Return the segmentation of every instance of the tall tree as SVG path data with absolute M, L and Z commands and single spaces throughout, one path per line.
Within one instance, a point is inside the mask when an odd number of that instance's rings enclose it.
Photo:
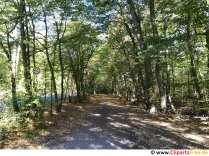
M 70 30 L 67 29 L 66 35 L 67 35 L 64 39 L 64 44 L 66 51 L 67 49 L 66 53 L 69 58 L 69 67 L 72 73 L 76 86 L 77 96 L 77 100 L 80 101 L 85 97 L 85 86 L 84 82 L 85 74 L 85 70 L 87 69 L 89 61 L 93 54 L 97 45 L 97 39 L 96 37 L 97 33 L 95 29 L 89 24 L 87 24 L 81 21 L 82 22 L 74 22 L 69 26 Z
M 165 110 L 166 108 L 166 91 L 164 83 L 164 81 L 162 73 L 161 61 L 160 58 L 161 58 L 159 50 L 156 45 L 156 51 L 157 49 L 156 54 L 157 60 L 155 69 L 156 73 L 157 80 L 158 84 L 160 99 L 161 109 Z M 150 0 L 149 8 L 150 10 L 150 20 L 152 28 L 152 30 L 154 41 L 157 44 L 159 44 L 159 40 L 160 40 L 158 31 L 157 26 L 155 20 L 156 22 L 155 5 L 155 0 Z
M 151 102 L 151 94 L 153 83 L 153 75 L 151 62 L 148 56 L 150 55 L 146 53 L 147 49 L 147 46 L 145 42 L 142 30 L 142 27 L 141 18 L 139 14 L 137 14 L 135 6 L 133 1 L 131 0 L 127 0 L 127 1 L 129 8 L 132 20 L 133 26 L 134 35 L 135 35 L 138 46 L 140 49 L 144 58 L 144 63 L 145 77 L 145 81 L 146 83 L 144 92 L 145 92 L 146 105 L 148 110 L 152 113 L 154 113 L 156 112 L 155 107 Z
M 19 14 L 20 20 L 19 18 L 20 30 L 20 35 L 21 39 L 20 43 L 22 55 L 23 62 L 24 72 L 25 83 L 26 93 L 30 99 L 33 95 L 32 94 L 32 81 L 31 77 L 30 62 L 30 53 L 29 40 L 28 25 L 28 18 L 26 10 L 26 5 L 25 0 L 21 0 L 19 5 Z
M 62 33 L 62 28 L 61 30 L 63 23 L 63 18 L 67 18 L 65 17 L 61 17 L 62 19 L 61 18 L 61 22 L 59 25 L 57 21 L 55 22 L 56 28 L 56 32 L 57 36 L 56 39 L 57 43 L 56 43 L 58 47 L 59 59 L 60 66 L 61 78 L 61 96 L 60 101 L 57 105 L 57 111 L 60 112 L 61 110 L 63 100 L 64 88 L 64 67 L 63 63 L 62 48 L 61 42 L 64 37 L 64 36 L 66 29 L 66 19 L 64 22 L 64 29 Z

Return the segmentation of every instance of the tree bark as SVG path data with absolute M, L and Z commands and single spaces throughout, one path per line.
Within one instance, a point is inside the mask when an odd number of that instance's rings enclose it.
M 209 68 L 209 23 L 206 29 L 206 46 L 208 50 L 208 65 L 207 63 L 208 67 L 209 70 Z
M 195 56 L 194 52 L 191 42 L 192 41 L 191 36 L 191 29 L 190 16 L 188 16 L 187 31 L 187 43 L 189 54 L 191 67 L 190 69 L 191 73 L 191 77 L 193 78 L 194 83 L 194 87 L 196 91 L 198 94 L 198 98 L 202 98 L 203 96 L 201 92 L 201 89 L 198 81 L 198 77 L 195 65 L 194 54 Z
M 12 67 L 12 51 L 10 45 L 9 34 L 7 34 L 7 45 L 8 49 L 7 51 L 3 44 L 4 43 L 0 42 L 0 45 L 6 55 L 9 62 L 10 77 L 11 83 L 12 100 L 12 102 L 13 108 L 15 112 L 19 112 L 19 107 L 17 103 L 17 99 L 16 86 L 16 75 L 14 73 L 14 69 Z
M 16 79 L 14 75 L 12 73 L 11 75 L 12 89 L 12 101 L 13 107 L 15 112 L 19 112 L 19 107 L 17 103 L 17 99 L 16 86 Z
M 171 92 L 171 88 L 170 85 L 171 87 L 170 78 L 170 66 L 167 62 L 167 64 L 166 67 L 167 65 L 166 70 L 166 80 L 167 78 L 166 85 L 166 92 L 167 102 L 169 103 L 173 102 L 171 100 L 170 90 Z
M 78 71 L 74 71 L 75 73 L 74 75 L 73 73 L 76 86 L 77 96 L 77 101 L 80 102 L 82 101 L 82 96 L 81 89 L 81 85 L 79 76 Z
M 153 74 L 151 64 L 151 62 L 149 58 L 147 53 L 145 51 L 147 50 L 147 46 L 144 40 L 141 25 L 141 18 L 137 15 L 136 10 L 134 4 L 132 0 L 127 0 L 127 1 L 131 15 L 133 24 L 133 29 L 137 42 L 138 45 L 141 50 L 142 54 L 144 57 L 144 61 L 145 79 L 145 93 L 146 105 L 148 110 L 152 110 L 151 114 L 156 112 L 155 106 L 153 104 L 152 106 L 151 97 L 151 93 L 153 85 Z
M 44 47 L 46 55 L 47 62 L 50 70 L 52 82 L 53 83 L 53 87 L 55 99 L 55 103 L 59 102 L 58 101 L 58 98 L 57 89 L 55 76 L 53 66 L 50 59 L 48 48 L 48 27 L 46 18 L 46 14 L 44 11 L 44 15 L 45 31 L 45 43 Z
M 31 11 L 31 6 L 29 6 L 29 12 L 31 20 L 32 28 L 32 32 L 31 32 L 33 37 L 32 42 L 33 47 L 32 48 L 32 58 L 33 68 L 36 68 L 36 34 L 35 29 L 36 29 L 34 21 L 34 19 L 33 15 Z M 37 84 L 38 86 L 37 82 L 38 84 L 37 78 L 34 74 L 33 76 L 33 83 L 34 91 L 37 92 Z
M 26 93 L 29 99 L 30 98 L 33 96 L 32 93 L 32 83 L 30 69 L 30 54 L 29 47 L 29 43 L 25 43 L 27 42 L 27 35 L 28 35 L 25 29 L 26 25 L 27 25 L 26 21 L 26 7 L 25 0 L 21 0 L 20 5 L 20 30 L 21 42 L 20 42 L 22 53 L 23 65 L 24 69 L 24 73 L 25 83 Z
M 61 95 L 60 102 L 58 102 L 56 108 L 57 112 L 60 112 L 62 107 L 63 100 L 64 88 L 64 69 L 62 57 L 62 51 L 61 47 L 60 32 L 61 30 L 59 29 L 58 22 L 56 22 L 55 26 L 56 24 L 57 38 L 58 49 L 59 57 L 60 68 L 61 80 L 61 85 L 60 83 L 61 89 Z
M 166 92 L 164 82 L 162 71 L 160 56 L 160 54 L 158 48 L 156 48 L 157 50 L 156 54 L 157 58 L 156 67 L 155 66 L 157 80 L 158 84 L 160 99 L 161 110 L 162 108 L 165 112 L 167 106 L 166 105 Z M 160 42 L 159 41 L 159 36 L 156 23 L 155 22 L 156 19 L 155 14 L 155 2 L 154 0 L 150 0 L 150 6 L 149 4 L 150 10 L 150 19 L 152 27 L 153 36 L 156 43 Z
M 126 29 L 127 33 L 128 31 L 129 36 L 131 39 L 133 47 L 133 54 L 135 58 L 134 60 L 135 62 L 134 69 L 131 69 L 130 67 L 130 74 L 133 81 L 135 85 L 135 94 L 138 101 L 140 101 L 142 99 L 142 95 L 144 94 L 141 94 L 146 92 L 145 84 L 143 76 L 143 71 L 141 67 L 139 57 L 138 59 L 138 54 L 137 45 L 135 41 L 134 36 L 132 33 L 131 29 L 128 24 L 124 21 L 124 25 Z M 144 102 L 145 102 L 147 109 L 149 109 L 149 103 L 147 103 L 148 98 L 145 98 Z M 137 82 L 135 79 L 134 71 L 132 70 L 135 70 L 135 68 L 137 72 L 136 73 L 138 74 L 136 74 L 138 78 L 137 77 Z M 129 56 L 126 56 L 127 60 L 127 61 L 131 62 L 129 60 Z M 141 91 L 140 86 L 142 86 L 142 90 Z M 145 95 L 144 95 L 145 97 L 147 96 Z

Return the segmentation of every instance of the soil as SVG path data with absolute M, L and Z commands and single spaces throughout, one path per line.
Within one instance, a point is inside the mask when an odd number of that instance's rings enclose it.
M 25 137 L 21 136 L 7 139 L 5 143 L 4 149 L 160 149 L 209 149 L 209 118 L 194 118 L 187 116 L 178 114 L 174 115 L 164 115 L 158 114 L 154 115 L 148 114 L 140 105 L 129 105 L 125 102 L 113 97 L 104 95 L 91 95 L 90 98 L 82 103 L 64 103 L 63 106 L 62 112 L 58 114 L 54 111 L 52 118 L 48 112 L 44 112 L 44 123 L 35 128 L 32 124 L 31 129 L 32 130 L 38 133 L 36 137 Z

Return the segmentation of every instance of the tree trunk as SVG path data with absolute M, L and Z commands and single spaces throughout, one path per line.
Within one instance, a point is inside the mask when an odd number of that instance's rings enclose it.
M 166 67 L 167 65 L 166 70 L 166 80 L 167 78 L 166 85 L 166 93 L 167 101 L 170 105 L 172 101 L 171 100 L 170 90 L 171 91 L 170 87 L 171 89 L 170 84 L 171 86 L 170 81 L 170 66 L 167 62 L 167 64 Z
M 58 101 L 58 96 L 57 92 L 56 81 L 54 71 L 50 58 L 48 48 L 48 27 L 46 18 L 46 14 L 44 11 L 44 15 L 45 31 L 45 44 L 44 46 L 47 59 L 47 62 L 50 70 L 51 76 L 53 87 L 55 99 L 55 103 L 59 102 Z
M 153 79 L 153 74 L 151 66 L 151 60 L 150 62 L 149 58 L 145 52 L 147 48 L 146 44 L 145 44 L 141 27 L 141 20 L 139 16 L 138 18 L 134 4 L 132 0 L 127 0 L 128 6 L 129 4 L 129 8 L 131 15 L 133 24 L 133 28 L 134 32 L 137 42 L 138 46 L 141 50 L 142 54 L 144 57 L 144 61 L 145 79 L 144 92 L 145 96 L 147 109 L 150 110 L 151 106 L 153 108 L 151 100 L 151 93 L 153 85 L 153 82 L 152 77 Z M 154 110 L 156 109 L 151 109 Z M 154 113 L 156 112 L 151 112 Z
M 80 82 L 82 95 L 82 98 L 85 98 L 86 96 L 86 91 L 85 88 L 86 90 L 85 86 L 84 77 L 83 73 L 80 73 Z
M 164 80 L 163 77 L 161 64 L 160 55 L 158 48 L 156 48 L 157 50 L 156 54 L 157 56 L 157 60 L 155 70 L 156 70 L 156 74 L 158 85 L 159 90 L 160 100 L 161 109 L 165 111 L 167 106 L 166 105 L 166 92 L 164 84 Z M 155 14 L 155 2 L 154 0 L 150 0 L 150 19 L 152 27 L 153 36 L 156 43 L 160 42 L 159 41 L 159 36 L 156 23 L 155 22 L 156 19 Z
M 61 82 L 60 87 L 61 85 L 61 95 L 60 102 L 58 102 L 56 108 L 57 112 L 60 112 L 62 107 L 63 100 L 64 88 L 64 69 L 62 57 L 61 43 L 60 36 L 60 31 L 61 31 L 58 26 L 58 22 L 56 22 L 57 39 L 58 45 L 59 60 L 60 66 Z
M 12 64 L 14 63 L 12 59 L 12 51 L 10 45 L 10 41 L 9 37 L 10 37 L 9 33 L 7 33 L 7 45 L 8 49 L 7 51 L 3 44 L 3 42 L 0 42 L 0 45 L 7 57 L 9 64 L 10 75 L 11 85 L 12 99 L 12 103 L 14 111 L 17 112 L 19 111 L 19 107 L 17 103 L 17 99 L 16 86 L 16 79 L 15 70 L 17 69 L 13 69 L 13 65 Z
M 202 98 L 203 96 L 201 92 L 201 89 L 198 81 L 198 77 L 195 65 L 194 55 L 194 51 L 191 43 L 192 39 L 191 38 L 191 27 L 190 20 L 190 16 L 188 16 L 188 21 L 189 19 L 187 26 L 187 44 L 189 53 L 191 68 L 190 67 L 191 75 L 192 79 L 193 77 L 195 91 L 198 93 L 198 98 Z
M 36 30 L 35 25 L 33 15 L 31 11 L 31 7 L 29 7 L 29 12 L 31 20 L 32 26 L 32 32 L 31 32 L 33 37 L 32 42 L 33 47 L 32 50 L 32 56 L 33 68 L 36 68 L 36 39 L 35 28 Z M 37 92 L 37 84 L 38 86 L 37 82 L 38 84 L 37 78 L 34 74 L 33 76 L 33 83 L 34 91 Z
M 135 92 L 137 100 L 139 101 L 143 98 L 142 97 L 143 94 L 141 93 L 145 93 L 146 93 L 146 89 L 144 80 L 143 75 L 143 71 L 141 67 L 139 57 L 138 59 L 138 54 L 137 45 L 134 38 L 134 35 L 133 35 L 131 30 L 128 24 L 124 22 L 124 26 L 125 26 L 127 33 L 128 31 L 129 36 L 131 39 L 133 46 L 133 54 L 135 58 L 134 60 L 136 65 L 134 65 L 134 69 L 131 69 L 130 67 L 130 74 L 133 81 L 135 85 Z M 148 99 L 150 98 L 145 98 L 144 102 L 146 104 L 146 108 L 149 109 L 150 105 L 148 101 L 150 100 Z M 132 70 L 136 70 L 137 72 L 136 71 L 136 75 L 138 78 L 136 82 L 135 78 L 134 71 Z M 126 53 L 127 57 L 126 55 L 127 61 L 129 61 L 130 63 L 129 57 Z M 142 86 L 142 90 L 141 91 L 140 86 Z M 144 94 L 144 96 L 145 97 L 146 97 L 146 94 Z
M 176 97 L 176 92 L 175 79 L 175 73 L 174 69 L 175 71 L 173 64 L 172 66 L 172 93 L 173 97 Z
M 23 61 L 24 73 L 25 83 L 26 93 L 28 96 L 28 98 L 31 98 L 32 96 L 32 87 L 31 89 L 32 83 L 31 79 L 30 66 L 30 60 L 29 47 L 26 46 L 29 46 L 27 42 L 26 44 L 27 38 L 27 36 L 25 28 L 27 23 L 24 22 L 28 20 L 25 20 L 26 16 L 26 11 L 25 0 L 21 0 L 20 5 L 20 29 L 21 43 L 22 57 Z
M 166 66 L 166 100 L 168 105 L 168 109 L 169 109 L 173 112 L 177 111 L 176 110 L 172 102 L 171 97 L 171 78 L 170 74 L 171 76 L 170 64 L 167 63 Z M 167 53 L 166 57 L 168 58 L 169 57 Z M 173 80 L 174 82 L 174 77 Z
M 206 31 L 206 47 L 208 51 L 207 52 L 208 57 L 207 55 L 208 58 L 207 59 L 207 66 L 208 70 L 207 74 L 207 78 L 209 78 L 209 24 L 207 24 Z M 206 86 L 207 89 L 206 94 L 209 95 L 207 93 L 209 89 L 209 86 L 207 85 Z M 206 79 L 206 84 L 208 84 L 209 81 L 207 80 Z
M 81 86 L 79 80 L 78 76 L 77 78 L 75 78 L 76 87 L 77 95 L 77 101 L 80 102 L 82 101 Z
M 208 64 L 207 65 L 209 70 L 209 23 L 206 29 L 206 46 L 208 50 Z M 209 73 L 209 72 L 208 72 Z M 208 75 L 209 75 L 209 74 Z
M 11 87 L 12 95 L 12 102 L 14 111 L 17 112 L 19 111 L 19 107 L 17 103 L 17 99 L 16 86 L 16 78 L 12 71 L 11 72 L 10 76 L 11 74 L 12 89 Z M 12 70 L 11 68 L 10 70 Z

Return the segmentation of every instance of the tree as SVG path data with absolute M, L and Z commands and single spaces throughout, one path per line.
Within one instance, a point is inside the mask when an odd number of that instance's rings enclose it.
M 32 94 L 32 84 L 31 73 L 30 56 L 30 46 L 29 44 L 30 40 L 28 24 L 28 18 L 26 10 L 26 4 L 25 0 L 21 0 L 19 6 L 19 14 L 20 20 L 19 18 L 20 32 L 20 44 L 22 56 L 23 61 L 24 73 L 25 83 L 26 93 L 30 99 L 33 95 Z
M 69 59 L 69 66 L 70 70 L 72 73 L 76 86 L 77 95 L 77 99 L 78 101 L 82 101 L 83 97 L 85 97 L 85 89 L 84 78 L 86 73 L 85 73 L 88 66 L 89 61 L 95 51 L 96 48 L 98 43 L 97 38 L 97 31 L 89 24 L 87 24 L 83 21 L 77 21 L 79 22 L 74 22 L 69 25 L 67 30 L 66 31 L 66 35 L 64 39 L 63 38 L 64 49 L 63 49 Z
M 6 56 L 8 63 L 10 75 L 11 82 L 11 86 L 12 100 L 14 111 L 17 112 L 19 111 L 19 108 L 17 104 L 16 80 L 17 66 L 19 60 L 17 60 L 18 58 L 19 52 L 18 50 L 16 40 L 17 42 L 17 34 L 15 34 L 17 30 L 17 25 L 18 19 L 14 18 L 17 13 L 17 10 L 15 10 L 15 5 L 10 3 L 5 2 L 4 11 L 4 13 L 2 17 L 1 15 L 1 19 L 0 28 L 2 33 L 3 31 L 4 35 L 1 35 L 0 44 L 1 48 Z M 7 14 L 8 16 L 9 17 L 4 17 L 4 14 Z

